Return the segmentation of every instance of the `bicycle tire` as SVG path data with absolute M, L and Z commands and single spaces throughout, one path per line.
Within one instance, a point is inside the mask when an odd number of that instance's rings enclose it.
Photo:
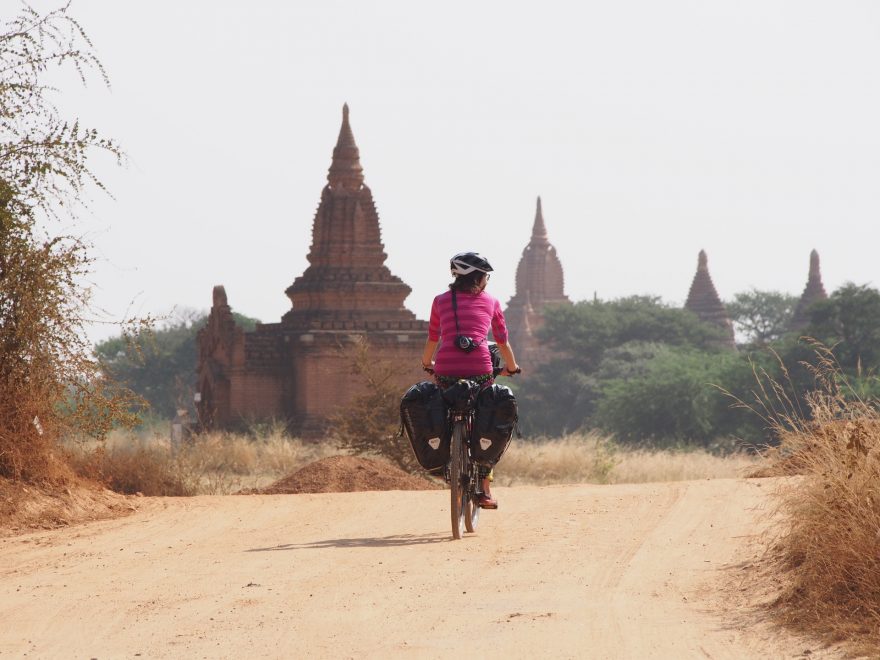
M 465 528 L 467 532 L 474 533 L 477 527 L 481 510 L 477 501 L 475 489 L 472 486 L 467 489 L 465 508 Z
M 481 510 L 477 499 L 478 471 L 476 465 L 471 462 L 467 448 L 467 443 L 462 443 L 463 449 L 462 454 L 466 469 L 465 510 L 465 530 L 470 533 L 475 533 L 478 524 Z
M 465 423 L 460 421 L 454 424 L 450 446 L 450 487 L 451 521 L 453 539 L 458 540 L 463 536 L 465 518 L 465 510 L 467 506 L 467 494 L 465 489 L 466 473 L 465 461 L 463 460 L 466 455 L 466 450 L 464 446 L 465 430 Z

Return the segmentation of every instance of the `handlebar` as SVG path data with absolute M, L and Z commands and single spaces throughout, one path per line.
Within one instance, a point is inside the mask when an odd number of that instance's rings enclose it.
M 496 377 L 500 375 L 511 377 L 522 373 L 522 368 L 518 367 L 516 371 L 510 372 L 506 374 L 501 373 L 506 370 L 506 367 L 503 368 L 498 370 L 493 370 L 493 377 Z M 423 366 L 423 370 L 431 375 L 435 375 L 435 370 L 431 367 Z

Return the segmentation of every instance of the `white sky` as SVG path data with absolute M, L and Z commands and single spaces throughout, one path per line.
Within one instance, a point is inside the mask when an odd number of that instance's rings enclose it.
M 273 323 L 290 307 L 283 290 L 306 268 L 313 221 L 346 100 L 365 172 L 379 211 L 389 268 L 414 288 L 406 306 L 426 319 L 431 299 L 448 281 L 447 258 L 468 248 L 487 254 L 496 269 L 490 290 L 504 302 L 513 294 L 515 267 L 531 231 L 536 195 L 542 195 L 547 229 L 565 268 L 567 294 L 574 300 L 652 292 L 680 304 L 687 294 L 700 248 L 706 248 L 715 285 L 724 299 L 753 286 L 799 293 L 805 284 L 810 249 L 818 248 L 828 291 L 847 281 L 880 285 L 877 245 L 880 231 L 880 4 L 869 2 L 650 0 L 583 2 L 268 2 L 75 0 L 72 11 L 90 34 L 112 80 L 113 91 L 64 85 L 64 103 L 85 121 L 121 141 L 134 162 L 124 171 L 100 167 L 117 200 L 99 200 L 86 226 L 97 247 L 96 302 L 113 315 L 167 311 L 174 306 L 208 309 L 213 285 L 223 283 L 235 310 Z M 114 328 L 95 327 L 95 340 L 116 332 Z

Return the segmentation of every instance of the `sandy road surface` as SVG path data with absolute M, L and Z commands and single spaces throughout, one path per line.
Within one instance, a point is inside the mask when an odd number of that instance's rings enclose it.
M 497 489 L 502 509 L 483 513 L 478 534 L 453 543 L 448 532 L 448 495 L 443 491 L 171 499 L 148 500 L 137 514 L 118 520 L 0 540 L 0 657 L 120 658 L 125 657 L 435 657 L 492 655 L 501 657 L 682 658 L 800 657 L 806 643 L 751 623 L 730 583 L 737 563 L 753 558 L 770 485 L 767 481 L 718 480 L 664 484 Z

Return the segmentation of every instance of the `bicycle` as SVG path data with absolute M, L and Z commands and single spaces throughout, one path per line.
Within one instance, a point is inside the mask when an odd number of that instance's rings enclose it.
M 472 457 L 470 439 L 472 435 L 477 398 L 483 386 L 469 379 L 460 379 L 455 384 L 444 390 L 442 396 L 449 406 L 447 416 L 447 428 L 451 428 L 450 457 L 446 469 L 446 477 L 450 487 L 451 517 L 453 540 L 459 540 L 465 531 L 469 533 L 475 532 L 478 522 L 480 513 L 479 499 L 482 494 L 479 466 Z M 493 376 L 498 376 L 503 369 L 496 367 L 493 371 Z M 433 369 L 425 367 L 426 372 L 433 374 Z

